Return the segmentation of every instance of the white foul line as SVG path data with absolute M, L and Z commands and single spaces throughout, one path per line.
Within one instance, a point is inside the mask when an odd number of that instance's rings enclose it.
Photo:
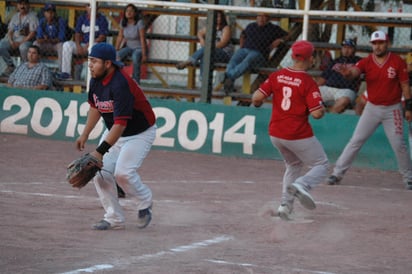
M 134 257 L 130 257 L 130 258 L 126 260 L 122 259 L 123 260 L 119 260 L 114 264 L 104 264 L 96 265 L 86 268 L 79 269 L 67 272 L 61 274 L 78 274 L 83 272 L 90 273 L 101 270 L 114 268 L 116 265 L 120 265 L 123 267 L 126 265 L 134 263 L 137 261 L 141 260 L 154 258 L 158 258 L 165 255 L 169 255 L 178 253 L 185 252 L 202 247 L 206 247 L 210 245 L 217 244 L 224 241 L 232 240 L 234 238 L 231 236 L 224 235 L 220 236 L 200 242 L 196 242 L 188 245 L 178 246 L 170 249 L 166 251 L 162 251 L 152 254 L 147 254 Z
M 113 265 L 107 264 L 103 264 L 101 265 L 97 265 L 90 267 L 76 270 L 68 272 L 63 273 L 66 274 L 75 274 L 83 272 L 90 273 L 101 270 L 109 269 L 113 268 Z

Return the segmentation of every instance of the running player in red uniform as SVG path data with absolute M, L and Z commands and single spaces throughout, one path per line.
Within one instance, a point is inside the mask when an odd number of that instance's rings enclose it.
M 363 145 L 376 129 L 382 123 L 385 133 L 396 156 L 399 167 L 399 171 L 402 175 L 407 189 L 412 190 L 412 167 L 410 158 L 403 135 L 403 120 L 401 100 L 403 95 L 405 102 L 405 117 L 408 122 L 412 121 L 412 103 L 406 62 L 398 56 L 388 51 L 389 43 L 388 35 L 381 31 L 375 31 L 371 36 L 370 43 L 371 41 L 373 53 L 361 60 L 353 67 L 347 70 L 342 70 L 341 73 L 349 79 L 355 78 L 364 72 L 368 93 L 368 100 L 351 139 L 338 159 L 332 174 L 326 182 L 331 185 L 338 184 L 341 180 L 346 171 L 350 168 L 352 162 Z
M 309 192 L 311 188 L 320 183 L 327 177 L 328 163 L 327 157 L 322 146 L 314 135 L 309 120 L 309 115 L 316 119 L 320 119 L 325 113 L 318 85 L 306 71 L 312 67 L 314 46 L 308 41 L 297 41 L 292 46 L 292 58 L 294 62 L 292 66 L 273 73 L 268 78 L 253 95 L 252 102 L 257 107 L 261 106 L 266 97 L 272 96 L 273 107 L 269 127 L 269 133 L 272 144 L 278 149 L 284 159 L 286 169 L 283 180 L 281 204 L 278 209 L 278 216 L 285 220 L 289 220 L 293 211 L 293 203 L 296 196 L 305 208 L 312 209 L 316 207 L 315 203 Z M 304 165 L 312 167 L 305 175 L 301 176 L 301 172 Z
M 89 55 L 89 67 L 92 78 L 90 82 L 90 89 L 88 95 L 89 109 L 86 124 L 83 131 L 76 141 L 76 148 L 83 151 L 89 135 L 101 117 L 107 128 L 101 137 L 100 144 L 91 154 L 99 159 L 103 160 L 103 170 L 94 177 L 95 186 L 105 213 L 104 218 L 92 227 L 96 230 L 125 229 L 125 215 L 119 202 L 116 187 L 116 183 L 123 189 L 134 204 L 134 208 L 138 211 L 137 218 L 137 228 L 145 228 L 150 222 L 152 218 L 152 191 L 142 180 L 138 173 L 139 168 L 150 151 L 156 135 L 155 115 L 151 106 L 138 84 L 119 68 L 123 65 L 116 60 L 116 50 L 111 44 L 101 42 L 94 45 Z

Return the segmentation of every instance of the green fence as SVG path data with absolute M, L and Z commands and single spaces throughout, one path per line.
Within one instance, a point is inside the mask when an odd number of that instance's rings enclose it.
M 270 116 L 270 108 L 241 107 L 210 104 L 177 102 L 170 100 L 151 99 L 157 118 L 157 135 L 154 146 L 155 149 L 190 152 L 225 156 L 267 159 L 281 159 L 279 154 L 270 142 L 267 131 L 267 126 Z M 74 141 L 79 135 L 85 125 L 88 106 L 85 94 L 64 93 L 52 91 L 19 90 L 2 87 L 0 93 L 1 110 L 0 115 L 0 133 L 25 135 L 33 137 L 57 140 Z M 321 120 L 311 120 L 315 133 L 323 145 L 331 163 L 334 163 L 350 138 L 358 119 L 355 115 L 342 114 L 340 115 L 328 114 Z M 396 159 L 384 134 L 383 127 L 379 128 L 363 147 L 353 165 L 360 167 L 369 167 L 390 170 L 396 170 Z M 104 129 L 103 122 L 99 124 L 90 136 L 92 142 L 97 142 Z M 407 138 L 406 122 L 405 124 L 405 138 Z

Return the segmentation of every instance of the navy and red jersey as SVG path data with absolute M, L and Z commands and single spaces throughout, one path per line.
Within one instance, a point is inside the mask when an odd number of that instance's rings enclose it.
M 322 98 L 318 86 L 311 76 L 304 71 L 293 70 L 292 68 L 285 68 L 271 74 L 265 82 L 261 84 L 259 90 L 267 97 L 272 95 L 272 112 L 269 127 L 269 135 L 275 137 L 288 140 L 297 140 L 312 137 L 314 134 L 308 118 L 310 112 L 322 108 Z
M 122 124 L 126 127 L 121 137 L 139 134 L 155 124 L 155 115 L 151 106 L 141 89 L 135 81 L 122 70 L 117 69 L 113 72 L 102 79 L 98 79 L 92 78 L 90 82 L 90 90 L 88 94 L 88 101 L 91 107 L 96 108 L 101 114 L 104 120 L 106 127 L 110 130 L 114 124 Z
M 409 79 L 406 62 L 402 58 L 395 54 L 389 52 L 384 62 L 380 64 L 376 61 L 376 57 L 372 54 L 356 63 L 356 68 L 360 70 L 361 73 L 365 73 L 365 77 L 368 93 L 368 100 L 375 105 L 392 105 L 401 102 L 402 94 L 400 83 L 409 82 Z

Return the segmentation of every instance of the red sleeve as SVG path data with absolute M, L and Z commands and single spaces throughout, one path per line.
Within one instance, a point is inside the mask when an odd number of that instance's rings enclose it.
M 318 86 L 314 80 L 311 77 L 306 80 L 306 83 L 308 83 L 308 92 L 306 96 L 306 101 L 310 112 L 314 111 L 323 107 L 323 100 Z

